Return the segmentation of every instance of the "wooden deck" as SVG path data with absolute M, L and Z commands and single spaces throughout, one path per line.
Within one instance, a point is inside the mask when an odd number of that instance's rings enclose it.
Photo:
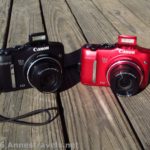
M 100 87 L 87 87 L 78 82 L 78 84 L 60 94 L 61 98 L 61 102 L 64 110 L 64 117 L 62 114 L 50 124 L 38 127 L 30 126 L 26 126 L 7 123 L 0 123 L 0 150 L 18 150 L 30 149 L 34 150 L 49 149 L 65 149 L 65 142 L 70 141 L 71 149 L 88 150 L 134 150 L 141 149 L 150 150 L 150 85 L 142 92 L 135 96 L 129 98 L 119 97 L 115 97 L 110 88 Z M 42 6 L 44 11 L 44 15 L 48 32 L 49 40 L 63 42 L 65 48 L 65 52 L 68 53 L 78 49 L 84 44 L 88 42 L 93 43 L 98 43 L 109 42 L 113 43 L 117 41 L 118 34 L 129 34 L 138 36 L 138 42 L 141 46 L 150 47 L 150 1 L 146 0 L 62 0 L 42 0 Z M 9 9 L 13 1 L 13 5 L 11 15 L 11 20 L 9 26 L 9 33 L 7 47 L 25 43 L 28 41 L 28 35 L 37 32 L 42 32 L 43 28 L 38 0 L 0 0 L 0 46 L 2 46 L 5 36 L 5 30 L 7 26 L 7 20 L 9 17 Z M 27 89 L 14 92 L 4 93 L 0 94 L 0 114 L 13 117 L 14 116 L 20 115 L 39 108 L 43 108 L 57 106 L 56 99 L 54 94 L 43 94 L 34 89 Z M 31 121 L 39 121 L 45 119 L 45 116 L 36 116 L 29 119 Z M 63 116 L 65 120 L 63 123 Z M 65 126 L 67 130 L 65 131 Z

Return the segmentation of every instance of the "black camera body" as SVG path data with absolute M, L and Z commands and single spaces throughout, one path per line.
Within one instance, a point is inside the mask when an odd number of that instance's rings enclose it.
M 13 48 L 9 48 L 3 49 L 0 50 L 0 91 L 3 92 L 13 91 L 21 89 L 25 89 L 27 88 L 34 87 L 40 91 L 43 92 L 53 92 L 57 91 L 60 87 L 62 82 L 63 77 L 64 49 L 63 44 L 62 44 L 58 42 L 50 42 L 45 38 L 45 34 L 41 33 L 37 33 L 39 34 L 32 34 L 29 38 L 29 42 L 23 45 L 17 46 Z M 44 39 L 34 40 L 35 37 L 35 39 L 38 37 L 44 37 Z

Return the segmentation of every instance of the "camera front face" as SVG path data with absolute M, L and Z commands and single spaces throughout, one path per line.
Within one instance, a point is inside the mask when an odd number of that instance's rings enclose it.
M 63 70 L 64 49 L 62 44 L 57 42 L 52 42 L 47 45 L 39 46 L 32 45 L 33 47 L 31 48 L 30 46 L 29 51 L 32 51 L 32 53 L 26 60 L 23 67 L 23 74 L 25 79 L 26 79 L 30 86 L 35 88 L 42 92 L 53 92 L 57 91 L 60 87 L 62 82 Z
M 0 70 L 1 68 L 0 77 L 0 90 L 4 92 L 12 91 L 22 89 L 33 87 L 37 89 L 42 92 L 53 92 L 57 91 L 60 87 L 62 82 L 63 70 L 64 52 L 64 48 L 62 44 L 58 42 L 34 41 L 36 42 L 30 42 L 22 46 L 19 46 L 15 48 L 8 50 L 10 49 L 2 50 L 4 51 L 0 56 Z
M 96 86 L 110 86 L 114 92 L 118 94 L 118 95 L 129 96 L 137 94 L 140 91 L 145 88 L 148 83 L 149 78 L 150 60 L 150 55 L 149 51 L 143 48 L 136 46 L 136 37 L 134 36 L 119 36 L 118 41 L 113 47 L 111 46 L 106 46 L 104 47 L 100 45 L 86 45 L 82 48 L 81 63 L 81 82 L 84 84 Z

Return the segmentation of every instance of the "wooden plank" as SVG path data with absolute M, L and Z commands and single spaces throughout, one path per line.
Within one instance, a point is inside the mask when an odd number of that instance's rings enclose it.
M 65 117 L 69 136 L 70 142 L 77 145 L 79 149 L 93 150 L 102 149 L 140 149 L 139 145 L 127 121 L 110 89 L 106 88 L 90 87 L 84 86 L 79 83 L 73 87 L 68 90 L 61 93 L 61 97 L 64 109 Z M 91 2 L 85 1 L 80 1 L 68 0 L 69 6 L 71 7 L 72 13 L 64 1 L 59 0 L 55 1 L 51 0 L 43 0 L 42 2 L 44 10 L 44 15 L 46 19 L 46 25 L 48 29 L 48 32 L 50 39 L 54 40 L 54 39 L 64 43 L 66 53 L 70 52 L 79 48 L 86 42 L 82 34 L 82 30 L 89 42 L 108 41 L 113 39 L 111 38 L 118 33 L 111 24 L 107 20 L 94 6 Z M 73 78 L 74 74 L 71 74 L 70 78 Z M 109 33 L 111 34 L 109 39 L 108 37 Z M 78 22 L 81 27 L 79 29 Z M 75 20 L 73 17 L 76 16 Z
M 5 31 L 7 24 L 8 13 L 10 5 L 10 1 L 8 0 L 5 1 L 1 0 L 0 1 L 0 11 L 1 9 L 0 14 L 0 46 L 1 48 L 3 44 L 3 40 L 5 35 L 4 36 L 5 32 Z
M 55 121 L 48 125 L 38 127 L 30 126 L 19 125 L 6 123 L 0 127 L 1 133 L 0 132 L 1 141 L 4 142 L 4 148 L 7 149 L 33 149 L 31 150 L 44 149 L 50 148 L 57 147 L 56 143 L 63 147 L 64 146 L 63 139 L 62 129 L 61 124 L 59 116 Z M 12 17 L 10 25 L 10 30 L 8 40 L 8 46 L 14 46 L 17 44 L 23 44 L 28 42 L 28 37 L 30 33 L 41 32 L 43 31 L 43 28 L 40 14 L 39 3 L 37 0 L 14 0 L 14 3 L 12 13 Z M 4 103 L 1 102 L 1 107 L 0 109 L 1 113 L 7 116 L 11 116 L 11 117 L 23 114 L 33 110 L 43 108 L 52 107 L 56 106 L 56 100 L 54 94 L 43 94 L 39 92 L 35 89 L 28 89 L 26 90 L 22 90 L 14 92 L 4 93 L 1 94 L 0 99 L 4 101 Z M 46 118 L 45 114 L 36 116 L 27 119 L 27 121 L 44 121 Z
M 138 43 L 142 46 L 149 47 L 150 45 L 149 41 L 145 39 L 148 39 L 150 35 L 150 32 L 149 27 L 138 18 L 132 12 L 119 2 L 119 0 L 112 1 L 108 0 L 104 1 L 100 0 L 93 0 L 94 4 L 96 5 L 99 10 L 117 30 L 120 34 L 138 35 Z M 144 12 L 144 7 L 143 10 Z
M 137 0 L 139 1 L 134 0 L 130 1 L 129 0 L 123 1 L 125 0 L 120 0 L 121 3 L 135 15 L 137 15 L 135 16 L 141 20 L 141 22 L 142 22 L 146 24 L 148 27 L 150 24 L 150 20 L 149 15 L 150 11 L 149 7 L 150 9 L 150 2 L 146 0 Z
M 112 24 L 115 28 L 117 28 L 120 33 L 129 34 L 133 34 L 138 36 L 138 43 L 143 46 L 146 47 L 150 47 L 150 43 L 149 40 L 150 34 L 149 27 L 147 24 L 148 22 L 146 13 L 149 11 L 149 2 L 144 1 L 140 1 L 140 0 L 136 1 L 137 4 L 134 6 L 132 4 L 135 3 L 133 0 L 128 3 L 128 7 L 130 7 L 130 3 L 132 5 L 132 11 L 125 7 L 122 3 L 126 3 L 122 1 L 121 0 L 121 4 L 120 1 L 116 0 L 112 2 L 111 0 L 106 0 L 105 2 L 101 0 L 92 0 L 99 9 Z M 144 91 L 135 96 L 129 98 L 119 97 L 119 100 L 128 116 L 132 125 L 141 141 L 144 148 L 148 150 L 149 148 L 150 150 L 150 136 L 149 138 L 150 128 L 149 126 L 150 122 L 149 116 L 150 110 L 149 111 L 150 104 L 149 97 L 150 91 L 150 87 L 148 86 Z M 145 21 L 141 21 L 142 17 L 142 16 Z M 137 6 L 136 10 L 135 8 Z

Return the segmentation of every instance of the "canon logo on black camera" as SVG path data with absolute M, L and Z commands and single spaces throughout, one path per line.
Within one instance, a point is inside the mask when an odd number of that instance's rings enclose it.
M 36 52 L 42 51 L 49 50 L 49 46 L 45 47 L 43 47 L 37 48 L 38 47 L 33 48 L 33 51 Z

